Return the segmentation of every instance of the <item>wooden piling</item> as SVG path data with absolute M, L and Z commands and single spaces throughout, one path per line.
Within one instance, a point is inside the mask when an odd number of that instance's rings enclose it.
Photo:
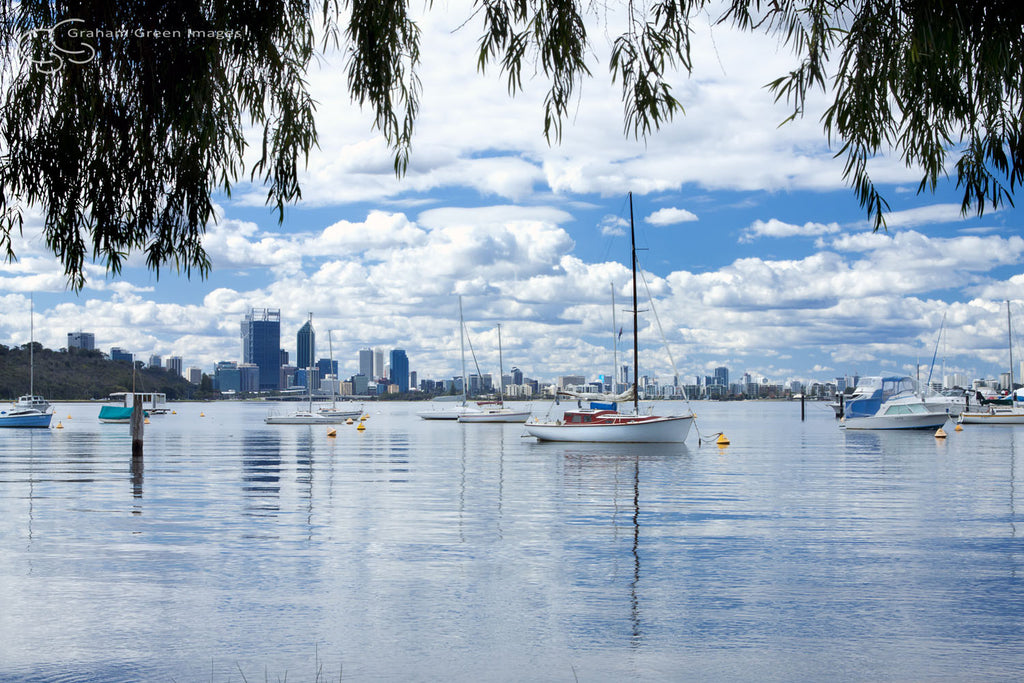
M 142 403 L 142 396 L 139 394 L 134 394 L 133 399 L 133 408 L 130 421 L 130 430 L 132 441 L 132 458 L 141 457 L 143 453 L 144 410 Z
M 802 391 L 800 397 L 801 417 L 801 421 L 805 421 L 805 399 L 804 394 Z

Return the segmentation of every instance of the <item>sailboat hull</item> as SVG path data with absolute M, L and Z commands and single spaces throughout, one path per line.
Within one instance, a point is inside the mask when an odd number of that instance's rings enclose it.
M 1017 408 L 1002 408 L 989 412 L 964 412 L 960 414 L 958 421 L 964 424 L 1024 424 L 1024 410 Z
M 42 412 L 34 410 L 15 410 L 13 411 L 0 411 L 0 428 L 49 428 L 52 417 L 52 412 Z
M 465 423 L 524 423 L 531 415 L 531 411 L 518 411 L 503 409 L 499 409 L 473 413 L 466 413 L 458 416 L 458 421 Z
M 675 443 L 685 441 L 693 420 L 693 415 L 644 418 L 635 420 L 604 423 L 584 423 L 586 424 L 528 422 L 525 426 L 526 433 L 542 441 L 609 443 Z

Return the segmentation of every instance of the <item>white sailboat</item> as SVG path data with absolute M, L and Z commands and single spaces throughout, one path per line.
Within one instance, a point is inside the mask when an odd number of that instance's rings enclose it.
M 50 403 L 41 396 L 36 395 L 34 391 L 34 308 L 33 299 L 30 294 L 30 341 L 29 345 L 30 357 L 30 390 L 28 395 L 20 396 L 11 408 L 4 410 L 0 410 L 0 427 L 49 428 L 52 419 L 53 413 Z
M 316 412 L 321 415 L 331 418 L 339 418 L 343 420 L 352 419 L 357 419 L 363 415 L 363 407 L 361 404 L 357 409 L 349 408 L 339 408 L 337 405 L 337 375 L 334 367 L 333 356 L 332 330 L 328 330 L 329 350 L 329 358 L 331 369 L 335 374 L 335 378 L 332 382 L 332 386 L 331 407 L 320 407 Z
M 498 336 L 499 358 L 499 398 L 496 406 L 483 409 L 478 412 L 466 412 L 458 416 L 458 421 L 464 423 L 523 423 L 532 415 L 530 410 L 518 410 L 505 407 L 504 402 L 503 368 L 501 338 L 501 324 L 497 326 Z
M 479 409 L 467 404 L 468 382 L 465 359 L 465 332 L 462 303 L 462 298 L 460 294 L 459 299 L 459 321 L 462 379 L 462 395 L 454 398 L 458 405 L 444 405 L 455 402 L 447 397 L 430 402 L 435 404 L 431 410 L 420 411 L 416 414 L 423 420 L 437 420 L 458 421 L 461 415 L 480 412 Z M 437 405 L 443 406 L 438 409 Z
M 580 408 L 565 411 L 561 419 L 543 422 L 536 420 L 525 423 L 525 432 L 541 441 L 651 443 L 681 442 L 685 440 L 694 419 L 694 414 L 660 416 L 651 414 L 640 415 L 636 379 L 639 375 L 637 281 L 637 261 L 631 192 L 629 196 L 631 235 L 633 341 L 633 385 L 626 393 L 633 401 L 633 413 L 622 413 L 617 411 L 617 403 L 591 403 L 589 408 Z
M 312 365 L 313 359 L 312 334 L 310 334 L 310 364 L 307 368 L 307 377 L 306 381 L 307 387 L 308 409 L 304 411 L 297 411 L 283 415 L 268 415 L 264 420 L 265 424 L 279 425 L 286 424 L 337 424 L 345 421 L 348 417 L 339 417 L 322 414 L 313 410 L 312 401 Z M 309 313 L 309 324 L 312 332 L 312 313 Z
M 994 403 L 981 407 L 981 409 L 961 412 L 958 421 L 964 424 L 1024 424 L 1024 408 L 1019 403 L 1014 387 L 1013 368 L 1012 329 L 1009 299 L 1006 303 L 1007 311 L 1008 343 L 1009 351 L 1009 363 L 1010 405 L 998 405 Z

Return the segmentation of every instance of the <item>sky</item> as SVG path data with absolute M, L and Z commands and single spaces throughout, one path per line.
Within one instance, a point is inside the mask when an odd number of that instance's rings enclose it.
M 29 214 L 23 237 L 15 238 L 16 263 L 0 263 L 0 345 L 28 343 L 32 295 L 35 340 L 52 349 L 66 347 L 68 331 L 93 332 L 100 350 L 122 347 L 139 358 L 181 356 L 184 364 L 211 372 L 216 361 L 241 359 L 240 322 L 251 307 L 281 309 L 283 346 L 294 360 L 296 332 L 311 313 L 317 334 L 317 357 L 328 356 L 327 334 L 343 377 L 357 372 L 359 348 L 404 349 L 420 379 L 444 379 L 459 373 L 459 300 L 480 371 L 498 373 L 500 327 L 502 365 L 546 382 L 570 373 L 594 377 L 612 372 L 614 346 L 621 365 L 631 347 L 629 244 L 630 192 L 640 267 L 640 374 L 687 384 L 721 366 L 773 382 L 828 381 L 840 376 L 925 372 L 962 374 L 995 378 L 1008 367 L 1006 302 L 1020 320 L 1024 262 L 1021 212 L 1011 207 L 964 218 L 954 180 L 942 183 L 935 193 L 917 194 L 918 174 L 893 157 L 871 163 L 871 174 L 892 207 L 886 231 L 873 232 L 818 122 L 826 96 L 813 94 L 804 117 L 780 126 L 790 113 L 764 86 L 793 68 L 795 58 L 772 39 L 707 24 L 694 32 L 694 74 L 676 74 L 671 85 L 686 111 L 643 140 L 625 135 L 620 85 L 612 82 L 606 60 L 618 19 L 609 13 L 590 16 L 591 73 L 578 92 L 560 142 L 549 144 L 543 135 L 545 80 L 524 70 L 524 91 L 511 98 L 497 69 L 477 72 L 475 47 L 480 25 L 466 2 L 447 2 L 422 13 L 422 101 L 407 174 L 395 177 L 392 154 L 372 125 L 372 114 L 352 103 L 346 90 L 344 55 L 329 53 L 310 71 L 320 142 L 301 177 L 303 199 L 287 209 L 282 223 L 264 202 L 265 190 L 240 182 L 230 198 L 218 195 L 218 219 L 203 239 L 214 268 L 206 280 L 163 271 L 157 280 L 137 253 L 117 278 L 91 263 L 83 290 L 70 292 L 59 263 L 41 241 L 39 214 Z

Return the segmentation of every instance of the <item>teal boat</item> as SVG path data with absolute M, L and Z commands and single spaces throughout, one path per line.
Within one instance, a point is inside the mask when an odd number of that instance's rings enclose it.
M 102 406 L 99 415 L 100 422 L 107 423 L 129 423 L 133 412 L 133 408 L 128 408 L 117 406 Z M 148 414 L 144 411 L 144 417 L 148 417 Z

